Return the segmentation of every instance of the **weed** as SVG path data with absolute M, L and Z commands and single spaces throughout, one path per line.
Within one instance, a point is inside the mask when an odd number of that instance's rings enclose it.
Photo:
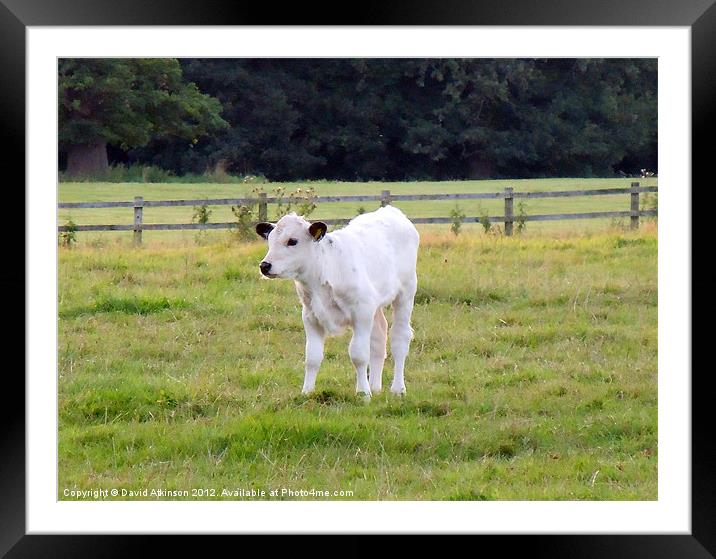
M 488 233 L 492 227 L 492 224 L 488 212 L 483 208 L 481 204 L 479 204 L 478 207 L 479 222 L 483 228 L 485 233 Z
M 59 234 L 60 245 L 66 248 L 71 248 L 77 241 L 76 234 L 77 230 L 77 226 L 72 220 L 68 220 L 65 225 L 67 229 Z
M 641 199 L 641 209 L 648 211 L 658 211 L 658 193 L 645 193 Z M 647 216 L 642 218 L 652 222 L 657 222 L 657 216 Z
M 303 189 L 299 187 L 289 193 L 284 186 L 274 188 L 273 195 L 277 200 L 275 203 L 275 215 L 277 220 L 293 211 L 302 216 L 307 217 L 317 208 L 315 188 L 311 187 L 307 189 Z
M 517 205 L 517 214 L 515 222 L 517 226 L 516 229 L 518 235 L 523 233 L 526 228 L 526 218 L 527 216 L 526 211 L 526 207 L 523 201 L 521 199 Z
M 459 235 L 463 222 L 466 216 L 464 212 L 458 207 L 460 206 L 456 204 L 456 206 L 450 211 L 451 225 L 450 230 L 455 236 Z
M 206 205 L 200 206 L 194 206 L 194 212 L 192 216 L 192 221 L 201 224 L 205 224 L 209 223 L 209 219 L 212 212 Z
M 611 218 L 609 228 L 614 231 L 627 231 L 628 227 L 625 222 L 623 218 Z
M 316 194 L 315 189 L 312 187 L 304 190 L 298 187 L 292 196 L 292 200 L 296 205 L 296 210 L 299 215 L 306 217 L 313 213 L 317 207 L 316 200 Z
M 499 225 L 491 225 L 485 232 L 486 232 L 486 234 L 494 238 L 498 238 L 503 236 L 503 230 L 501 226 Z
M 234 236 L 241 241 L 249 241 L 254 240 L 256 236 L 253 224 L 258 218 L 257 210 L 258 202 L 251 203 L 237 206 L 231 206 L 231 210 L 236 218 L 236 227 L 234 231 Z M 259 190 L 255 188 L 254 193 L 258 195 Z

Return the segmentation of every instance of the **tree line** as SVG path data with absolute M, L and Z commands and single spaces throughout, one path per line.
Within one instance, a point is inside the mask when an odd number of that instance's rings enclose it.
M 60 59 L 59 64 L 59 144 L 61 169 L 71 176 L 100 175 L 110 164 L 153 165 L 176 174 L 219 172 L 241 175 L 262 175 L 271 180 L 329 179 L 355 181 L 370 180 L 439 180 L 476 178 L 605 177 L 657 168 L 657 59 L 559 59 Z

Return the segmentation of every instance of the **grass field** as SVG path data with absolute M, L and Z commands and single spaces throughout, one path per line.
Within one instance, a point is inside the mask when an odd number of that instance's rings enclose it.
M 276 186 L 282 186 L 289 192 L 299 188 L 313 187 L 319 195 L 380 194 L 383 189 L 390 189 L 393 194 L 414 194 L 480 192 L 502 192 L 506 186 L 512 186 L 517 191 L 539 191 L 628 187 L 632 181 L 638 181 L 643 186 L 657 186 L 657 178 L 639 179 L 559 179 L 384 183 L 354 183 L 332 182 L 288 183 L 255 185 L 243 184 L 195 184 L 93 183 L 59 183 L 59 200 L 63 202 L 106 201 L 126 201 L 142 195 L 146 200 L 217 198 L 251 196 L 253 188 L 262 187 L 270 196 Z M 599 196 L 524 200 L 526 214 L 570 213 L 629 210 L 629 195 Z M 133 222 L 133 212 L 131 208 L 99 209 L 59 209 L 58 224 L 65 224 L 69 219 L 78 224 L 105 224 L 112 223 L 129 224 Z M 395 203 L 410 217 L 427 217 L 448 216 L 457 205 L 454 201 L 410 201 Z M 610 219 L 594 219 L 577 221 L 534 222 L 528 223 L 530 231 L 572 231 L 599 230 L 610 224 Z M 146 208 L 143 217 L 145 223 L 191 223 L 194 210 L 190 207 Z M 378 207 L 378 203 L 322 203 L 311 216 L 312 219 L 354 217 L 361 207 L 368 211 Z M 465 215 L 472 216 L 505 214 L 503 200 L 461 200 L 457 206 Z M 154 240 L 177 240 L 194 238 L 195 231 L 146 231 L 143 238 Z M 210 222 L 227 222 L 236 220 L 229 206 L 213 206 Z M 131 232 L 105 232 L 101 233 L 84 233 L 80 236 L 85 239 L 107 238 L 131 240 Z M 207 232 L 207 237 L 221 240 L 221 233 Z M 479 224 L 465 224 L 466 230 L 479 229 Z M 274 206 L 269 205 L 269 218 L 273 217 Z M 649 197 L 642 196 L 643 203 L 650 204 Z M 433 230 L 449 230 L 449 224 Z M 517 214 L 519 200 L 515 200 L 515 210 Z
M 513 238 L 485 235 L 478 228 L 454 238 L 445 226 L 420 229 L 419 286 L 413 318 L 415 336 L 406 368 L 407 395 L 402 399 L 383 392 L 367 404 L 354 396 L 354 376 L 347 354 L 348 335 L 329 340 L 314 396 L 301 397 L 303 338 L 299 302 L 290 281 L 259 281 L 257 265 L 266 251 L 262 242 L 240 244 L 225 231 L 195 243 L 194 233 L 182 239 L 159 232 L 139 249 L 130 250 L 131 232 L 118 241 L 98 238 L 59 250 L 59 499 L 65 489 L 113 488 L 183 490 L 212 489 L 220 499 L 222 489 L 273 489 L 351 491 L 351 495 L 330 498 L 366 500 L 554 500 L 655 500 L 657 494 L 657 233 L 651 220 L 635 233 L 617 227 L 579 230 L 588 222 L 569 222 L 570 229 L 534 230 Z M 148 198 L 194 197 L 198 189 L 186 185 L 89 185 L 61 184 L 61 200 L 130 199 L 136 192 Z M 224 196 L 234 186 L 210 186 L 201 195 Z M 442 192 L 451 186 L 441 184 L 424 187 Z M 590 210 L 604 198 L 586 199 Z M 387 361 L 385 387 L 393 375 Z M 625 195 L 617 210 L 629 204 Z

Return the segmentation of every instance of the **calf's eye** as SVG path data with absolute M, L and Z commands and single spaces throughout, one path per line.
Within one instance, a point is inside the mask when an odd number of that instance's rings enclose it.
M 292 238 L 288 240 L 287 245 L 288 246 L 294 246 L 296 245 L 298 241 L 295 239 Z

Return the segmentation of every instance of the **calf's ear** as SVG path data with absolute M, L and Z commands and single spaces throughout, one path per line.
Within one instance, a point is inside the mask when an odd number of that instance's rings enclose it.
M 327 225 L 322 222 L 318 221 L 313 223 L 309 226 L 309 234 L 313 237 L 315 241 L 319 241 L 323 238 L 327 231 Z
M 274 228 L 274 225 L 266 222 L 262 222 L 257 224 L 255 228 L 257 234 L 267 240 L 270 233 Z

